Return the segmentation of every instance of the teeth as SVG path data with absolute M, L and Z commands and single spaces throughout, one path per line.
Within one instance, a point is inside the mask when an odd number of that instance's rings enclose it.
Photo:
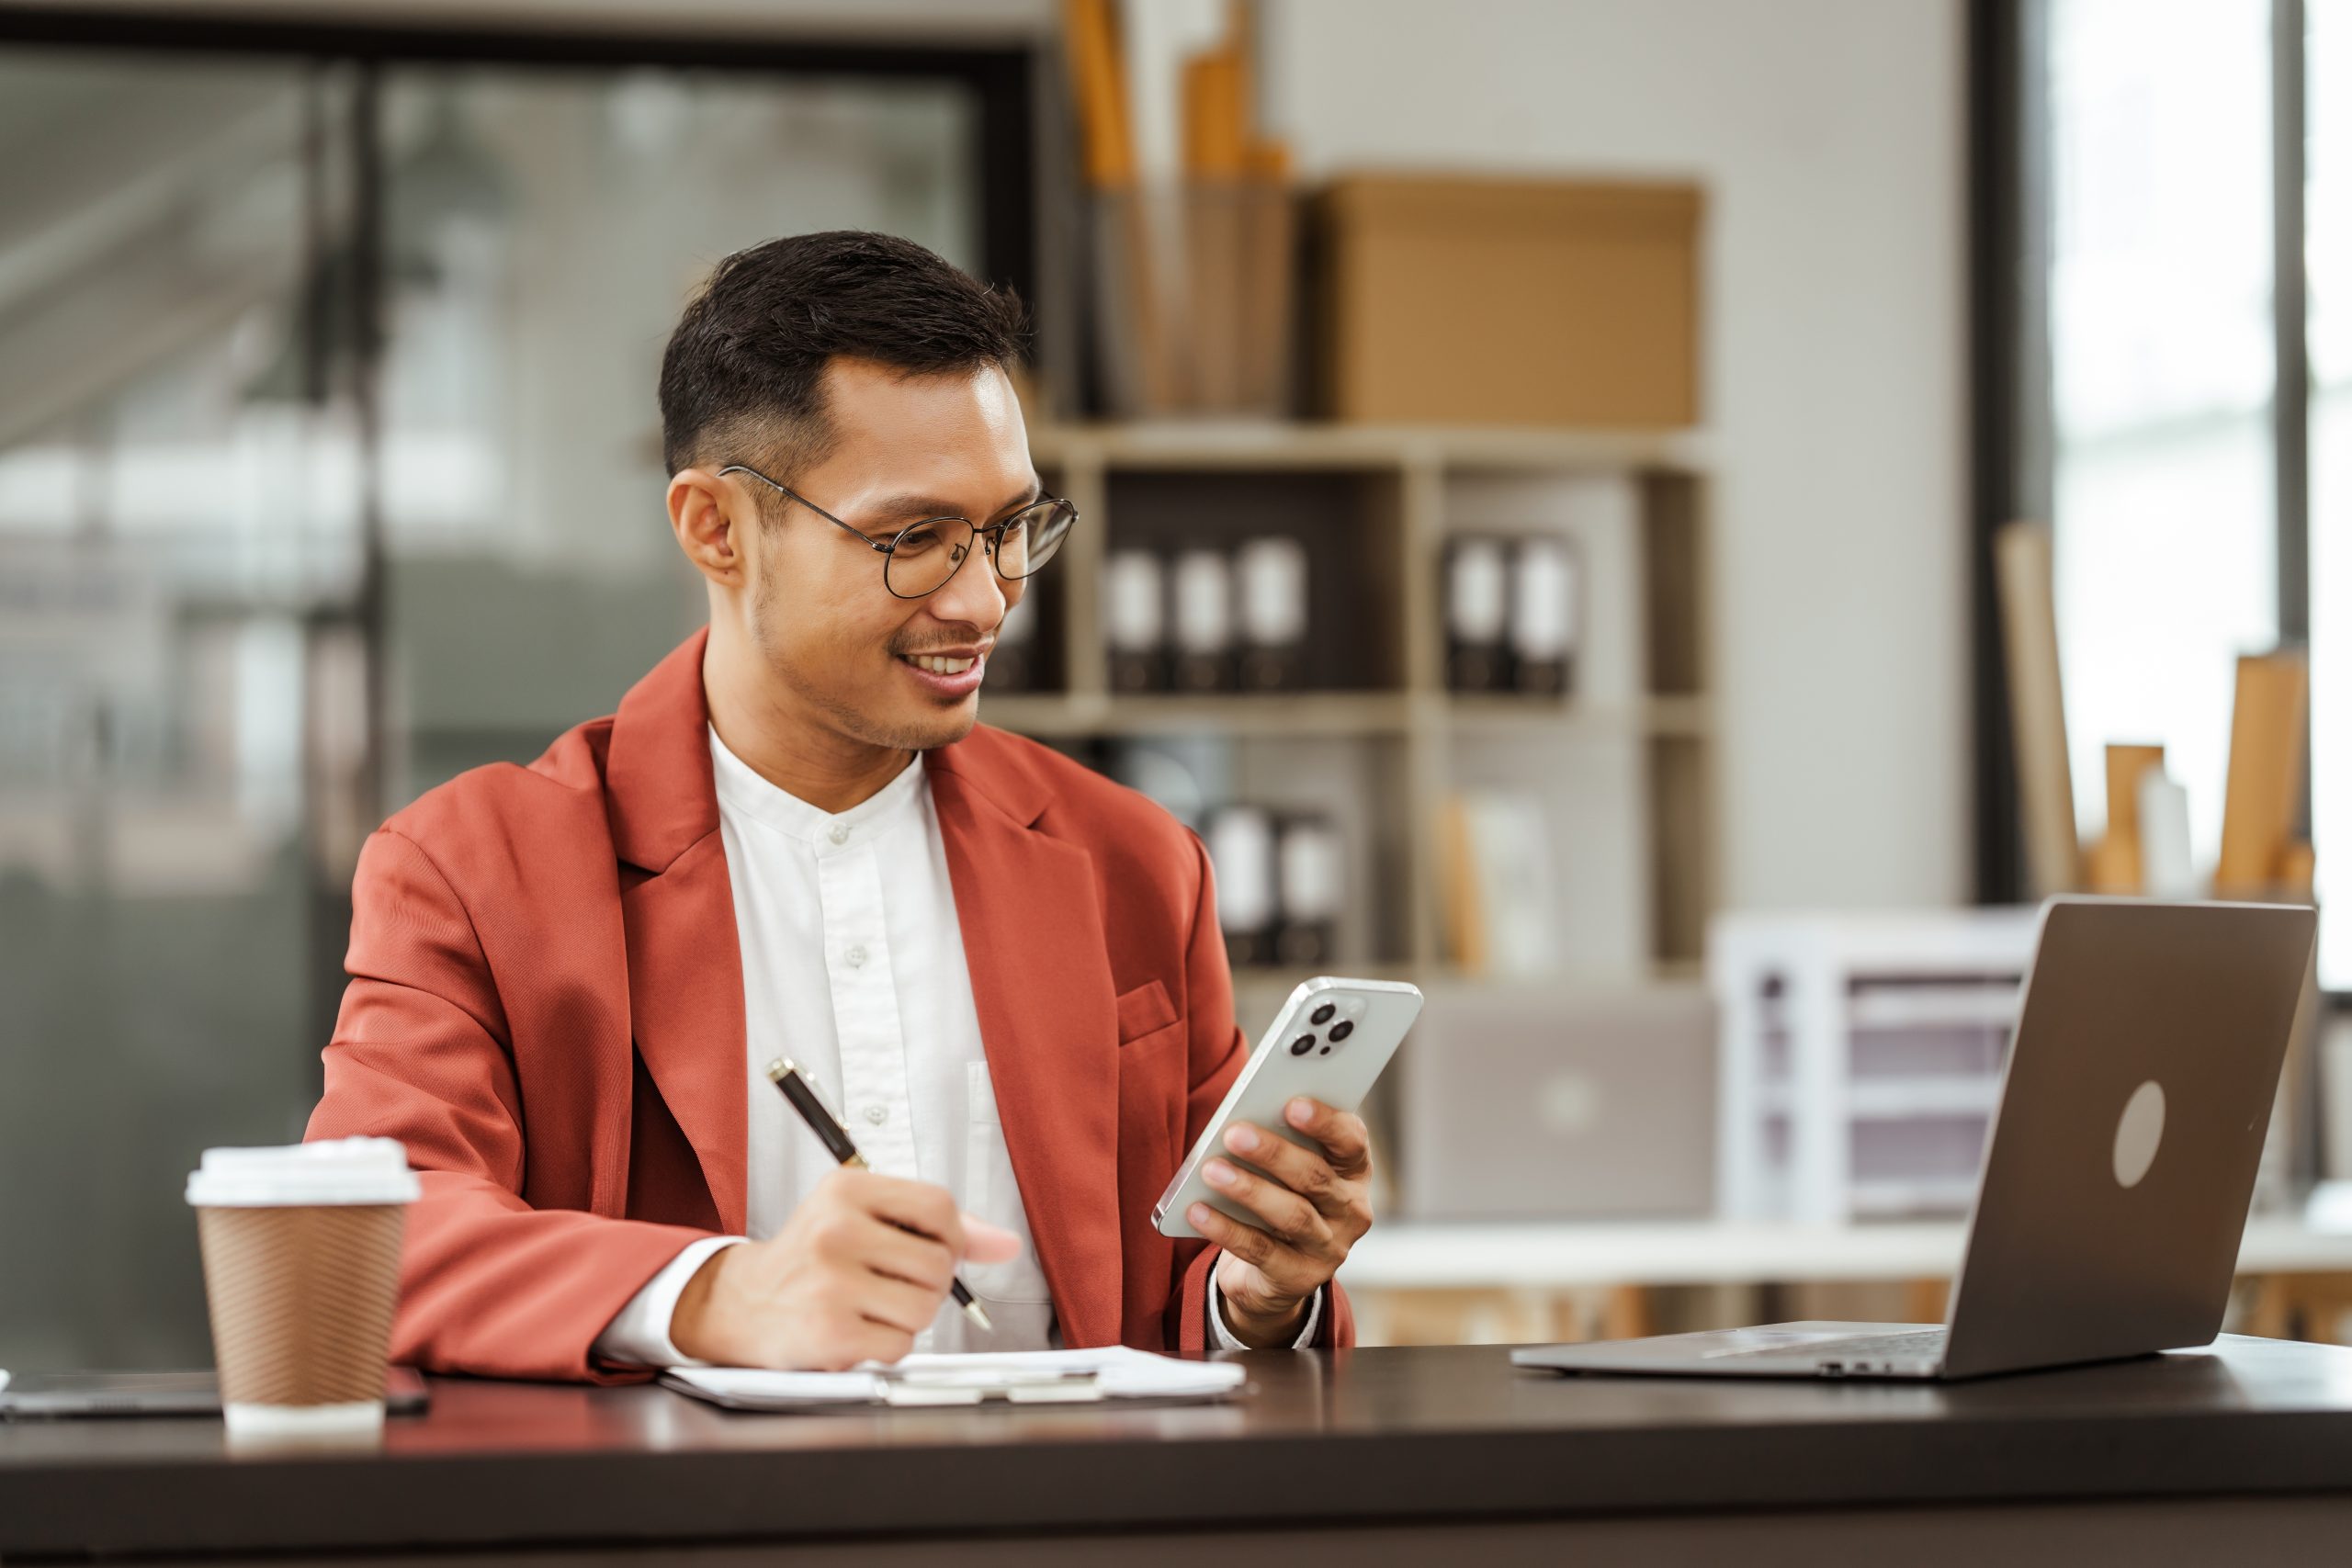
M 928 671 L 942 674 L 956 674 L 968 670 L 976 660 L 971 658 L 945 658 L 928 656 L 907 657 L 907 661 Z

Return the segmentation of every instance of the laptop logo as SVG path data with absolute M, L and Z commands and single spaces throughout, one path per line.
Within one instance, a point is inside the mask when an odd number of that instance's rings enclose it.
M 2139 1085 L 2125 1105 L 2116 1131 L 2112 1153 L 2113 1173 L 2120 1186 L 2127 1190 L 2138 1185 L 2151 1168 L 2161 1142 L 2165 1121 L 2165 1101 L 2162 1087 L 2153 1079 Z

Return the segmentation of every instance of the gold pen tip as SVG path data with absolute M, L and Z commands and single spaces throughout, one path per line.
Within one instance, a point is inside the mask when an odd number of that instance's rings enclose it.
M 978 1302 L 965 1303 L 962 1309 L 967 1317 L 982 1329 L 992 1331 L 993 1325 L 987 1314 Z

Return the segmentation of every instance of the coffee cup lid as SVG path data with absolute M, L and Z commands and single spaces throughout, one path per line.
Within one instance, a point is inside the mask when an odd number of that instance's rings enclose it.
M 274 1147 L 223 1147 L 204 1151 L 199 1168 L 188 1177 L 186 1198 L 192 1206 L 218 1208 L 321 1204 L 347 1205 L 402 1203 L 417 1200 L 422 1188 L 409 1168 L 403 1145 L 396 1140 L 379 1137 L 351 1137 Z

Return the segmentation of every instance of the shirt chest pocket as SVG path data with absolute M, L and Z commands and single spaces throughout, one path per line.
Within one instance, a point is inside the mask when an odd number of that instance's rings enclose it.
M 976 1216 L 1016 1234 L 1023 1241 L 1022 1252 L 1009 1262 L 991 1264 L 966 1263 L 961 1269 L 967 1287 L 979 1298 L 1004 1303 L 1042 1303 L 1051 1300 L 1012 1169 L 989 1067 L 984 1060 L 967 1064 L 967 1124 L 964 1187 L 966 1209 Z

